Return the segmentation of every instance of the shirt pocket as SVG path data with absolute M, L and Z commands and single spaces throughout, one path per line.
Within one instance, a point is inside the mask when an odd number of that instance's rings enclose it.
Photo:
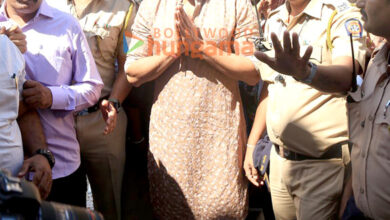
M 374 149 L 375 153 L 378 157 L 386 159 L 388 161 L 390 161 L 390 107 L 387 108 L 383 105 L 381 105 L 378 111 L 374 126 L 373 133 L 373 143 L 372 145 Z
M 16 119 L 17 114 L 18 112 L 19 96 L 19 92 L 17 88 L 16 82 L 17 78 L 13 78 L 7 74 L 1 74 L 5 76 L 4 77 L 0 77 L 1 78 L 0 83 L 0 92 L 1 96 L 0 103 L 0 119 Z
M 98 58 L 103 58 L 104 61 L 111 61 L 115 60 L 116 56 L 116 52 L 120 30 L 120 28 L 118 27 L 98 27 L 100 28 L 96 28 L 93 30 L 94 36 L 94 41 L 95 45 L 91 45 L 90 44 L 91 48 L 95 48 L 95 50 L 92 50 L 94 54 L 95 59 Z

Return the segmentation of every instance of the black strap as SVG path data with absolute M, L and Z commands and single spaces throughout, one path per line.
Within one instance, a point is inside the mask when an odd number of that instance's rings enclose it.
M 343 145 L 349 143 L 347 142 L 344 142 L 333 145 L 320 157 L 316 157 L 308 156 L 289 150 L 278 145 L 274 144 L 276 152 L 282 157 L 286 159 L 295 161 L 310 160 L 322 160 L 338 158 L 342 158 L 342 147 Z

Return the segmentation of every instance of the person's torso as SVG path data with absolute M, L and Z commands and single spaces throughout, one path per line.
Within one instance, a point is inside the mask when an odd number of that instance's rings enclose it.
M 4 56 L 0 60 L 0 144 L 1 152 L 3 153 L 7 152 L 11 154 L 15 150 L 19 152 L 22 147 L 22 141 L 19 128 L 16 120 L 18 115 L 20 96 L 23 86 L 25 75 L 24 69 L 25 67 L 25 63 L 22 55 L 17 47 L 10 41 L 6 35 L 0 35 L 0 51 Z M 6 155 L 0 157 L 5 157 Z
M 71 14 L 78 19 L 86 37 L 99 72 L 104 84 L 101 94 L 101 98 L 109 95 L 112 89 L 115 78 L 115 64 L 119 50 L 124 50 L 124 48 L 119 48 L 118 42 L 124 37 L 120 35 L 123 28 L 127 13 L 131 8 L 132 12 L 129 22 L 133 20 L 136 12 L 136 7 L 134 4 L 130 9 L 130 2 L 127 0 L 92 0 L 83 8 L 75 7 L 72 1 L 66 0 L 52 0 L 48 2 L 59 9 Z
M 53 86 L 57 87 L 64 88 L 73 84 L 74 69 L 73 68 L 77 59 L 75 50 L 82 48 L 74 48 L 77 43 L 73 42 L 78 39 L 77 35 L 82 33 L 78 28 L 77 22 L 72 16 L 48 6 L 46 2 L 42 0 L 42 4 L 35 17 L 25 24 L 21 29 L 26 36 L 27 46 L 27 52 L 23 55 L 26 62 L 26 79 L 35 80 L 47 87 Z M 74 120 L 72 111 L 44 109 L 38 109 L 48 148 L 52 151 L 56 158 L 56 164 L 53 170 L 53 178 L 57 178 L 69 175 L 72 172 L 78 167 L 80 162 L 79 147 L 74 127 Z M 16 23 L 4 16 L 8 22 Z
M 350 138 L 353 145 L 351 157 L 353 168 L 353 186 L 356 203 L 363 212 L 370 217 L 376 219 L 387 219 L 390 215 L 390 211 L 388 208 L 390 205 L 390 191 L 388 184 L 390 181 L 390 87 L 390 67 L 388 63 L 388 50 L 385 44 L 370 62 L 361 87 L 356 92 L 351 94 L 353 102 L 348 103 Z
M 268 68 L 263 71 L 268 71 L 266 80 L 270 82 L 269 87 L 269 94 L 267 114 L 267 122 L 268 132 L 272 141 L 277 144 L 306 155 L 318 157 L 326 151 L 330 146 L 347 140 L 347 118 L 346 114 L 345 98 L 331 94 L 325 93 L 313 88 L 309 85 L 297 81 L 292 77 L 272 71 Z M 267 23 L 265 34 L 269 39 L 272 32 L 276 33 L 279 39 L 283 39 L 283 34 L 287 29 L 290 33 L 295 32 L 299 34 L 300 48 L 301 57 L 308 47 L 312 46 L 313 50 L 310 61 L 317 64 L 332 65 L 332 54 L 327 43 L 327 34 L 334 35 L 334 26 L 339 26 L 340 20 L 338 14 L 332 19 L 331 17 L 335 10 L 333 5 L 326 4 L 321 0 L 313 0 L 301 15 L 294 17 L 288 24 L 286 19 L 282 19 L 288 17 L 286 5 L 281 6 L 272 13 Z M 332 25 L 329 32 L 326 30 L 330 21 Z

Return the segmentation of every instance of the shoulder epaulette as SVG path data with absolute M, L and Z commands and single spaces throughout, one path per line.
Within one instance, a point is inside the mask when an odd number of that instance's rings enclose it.
M 353 8 L 352 4 L 347 0 L 324 0 L 323 2 L 326 4 L 332 5 L 338 13 L 342 13 L 349 10 L 349 9 Z

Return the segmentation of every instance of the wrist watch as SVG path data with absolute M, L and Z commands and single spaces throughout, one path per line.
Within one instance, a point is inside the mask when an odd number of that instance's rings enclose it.
M 119 100 L 117 99 L 111 98 L 107 100 L 110 102 L 111 102 L 116 110 L 117 113 L 120 111 L 121 105 Z
M 44 156 L 48 161 L 51 168 L 53 168 L 55 164 L 55 160 L 54 156 L 50 150 L 46 149 L 38 149 L 35 153 L 34 155 L 38 155 L 37 154 Z
M 311 84 L 317 72 L 318 67 L 317 66 L 317 65 L 311 62 L 308 62 L 308 64 L 310 67 L 311 68 L 310 73 L 305 79 L 301 79 L 301 80 L 298 79 L 296 80 L 307 84 Z

